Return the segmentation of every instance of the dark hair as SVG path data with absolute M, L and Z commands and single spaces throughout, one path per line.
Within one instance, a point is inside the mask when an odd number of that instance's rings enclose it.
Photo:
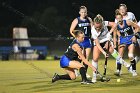
M 76 38 L 77 37 L 79 36 L 79 34 L 83 34 L 84 33 L 80 30 L 75 30 L 74 34 Z
M 97 23 L 102 23 L 104 19 L 103 18 L 99 13 L 97 16 L 96 14 L 96 17 L 92 20 Z
M 121 4 L 120 3 L 119 8 L 122 6 L 125 6 L 123 7 L 127 8 L 126 4 Z

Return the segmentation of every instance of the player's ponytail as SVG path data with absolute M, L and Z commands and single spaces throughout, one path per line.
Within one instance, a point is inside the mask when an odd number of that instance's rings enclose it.
M 103 23 L 103 19 L 104 20 L 102 16 L 99 14 L 97 15 L 96 16 L 93 20 L 94 22 L 99 23 Z

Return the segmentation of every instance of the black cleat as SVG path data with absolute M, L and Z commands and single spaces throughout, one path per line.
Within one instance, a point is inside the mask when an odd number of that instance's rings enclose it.
M 92 84 L 94 83 L 88 80 L 84 80 L 80 83 L 83 84 Z
M 52 79 L 52 83 L 53 83 L 58 80 L 59 80 L 59 75 L 56 73 L 55 73 Z

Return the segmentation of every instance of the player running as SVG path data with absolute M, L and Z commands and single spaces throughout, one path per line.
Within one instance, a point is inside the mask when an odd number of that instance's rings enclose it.
M 127 12 L 127 6 L 124 4 L 120 4 L 119 7 L 119 13 L 123 16 L 123 20 L 129 20 L 135 22 L 133 23 L 137 23 L 137 21 L 135 15 L 131 12 Z M 116 73 L 120 73 L 121 75 L 121 64 L 117 64 L 117 60 L 116 62 L 117 66 L 117 70 Z M 135 58 L 136 62 L 138 62 L 140 58 L 140 57 L 136 56 Z M 136 52 L 139 51 L 139 47 L 137 45 Z M 133 70 L 132 72 L 132 68 L 131 66 L 129 70 L 132 74 Z M 117 21 L 115 18 L 115 23 L 117 23 Z M 137 38 L 138 42 L 140 42 L 139 38 L 138 40 Z M 140 45 L 139 44 L 139 46 L 140 46 Z M 137 52 L 137 54 L 138 54 L 138 53 Z
M 119 38 L 119 43 L 118 41 L 119 45 L 118 50 L 120 55 L 122 56 L 120 57 L 123 57 L 124 51 L 127 46 L 128 48 L 128 56 L 130 60 L 132 67 L 133 72 L 132 73 L 133 76 L 137 76 L 136 69 L 136 62 L 134 58 L 135 45 L 137 40 L 136 41 L 135 33 L 139 31 L 139 26 L 133 22 L 129 20 L 123 20 L 123 17 L 119 11 L 120 10 L 116 10 L 116 14 L 117 26 L 117 34 Z M 117 72 L 114 74 L 119 75 L 120 75 L 120 70 L 122 69 L 118 68 L 117 67 Z M 134 31 L 132 27 L 136 28 L 135 29 Z M 116 63 L 119 64 L 121 63 Z
M 88 60 L 91 50 L 92 45 L 91 42 L 90 38 L 91 36 L 91 27 L 93 23 L 92 24 L 92 19 L 91 18 L 87 16 L 87 8 L 85 6 L 81 6 L 79 11 L 80 17 L 75 18 L 72 23 L 70 28 L 70 32 L 73 37 L 75 37 L 74 33 L 73 35 L 74 31 L 75 30 L 79 30 L 83 31 L 83 32 L 85 35 L 84 41 L 82 42 L 85 52 L 85 56 L 87 60 Z M 86 69 L 86 73 L 87 71 L 88 66 L 86 64 L 85 63 L 84 65 Z M 91 77 L 88 75 L 87 73 L 87 77 Z
M 55 73 L 55 74 L 52 79 L 52 83 L 58 80 L 72 80 L 76 78 L 76 76 L 74 70 L 75 69 L 79 69 L 80 75 L 81 73 L 82 80 L 81 84 L 87 84 L 91 83 L 91 82 L 87 80 L 85 68 L 79 61 L 76 61 L 77 59 L 79 60 L 79 58 L 87 65 L 92 68 L 93 71 L 97 71 L 96 70 L 92 65 L 92 64 L 88 62 L 88 61 L 84 56 L 82 53 L 83 47 L 81 43 L 82 42 L 84 41 L 84 37 L 85 37 L 83 32 L 81 31 L 76 31 L 74 35 L 75 36 L 75 40 L 71 43 L 67 50 L 61 58 L 60 60 L 60 64 L 61 68 L 65 68 L 63 69 L 68 73 L 64 75 L 59 75 Z
M 102 16 L 98 14 L 93 20 L 94 25 L 93 26 L 91 31 L 92 35 L 92 37 L 94 40 L 93 55 L 92 65 L 97 69 L 98 67 L 98 60 L 101 53 L 103 53 L 105 57 L 108 57 L 108 55 L 105 50 L 107 50 L 108 49 L 108 42 L 110 42 L 109 44 L 110 44 L 109 47 L 109 51 L 110 53 L 113 57 L 114 58 L 117 60 L 118 60 L 119 63 L 125 65 L 127 68 L 129 65 L 129 64 L 123 61 L 123 59 L 119 56 L 118 52 L 114 49 L 112 41 L 111 43 L 110 40 L 111 40 L 111 34 L 115 29 L 116 24 L 114 22 L 104 21 L 103 17 Z M 94 72 L 93 71 L 93 75 L 92 82 L 94 82 L 95 84 L 96 80 L 97 74 Z M 107 26 L 108 28 L 108 26 L 112 28 L 110 30 L 109 32 Z

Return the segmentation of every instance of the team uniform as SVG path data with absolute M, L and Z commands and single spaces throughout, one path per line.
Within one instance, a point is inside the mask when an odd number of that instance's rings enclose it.
M 140 47 L 140 39 L 137 39 L 139 45 Z M 137 24 L 140 28 L 140 20 Z
M 110 41 L 111 37 L 110 38 L 110 33 L 107 27 L 108 25 L 109 27 L 109 21 L 103 21 L 103 26 L 101 30 L 102 31 L 97 32 L 94 26 L 93 26 L 91 31 L 92 37 L 95 41 L 97 38 L 99 42 L 101 47 L 104 49 L 105 47 L 106 42 L 109 41 Z M 123 60 L 120 56 L 118 52 L 117 52 L 112 46 L 113 50 L 111 53 L 109 50 L 110 54 L 114 57 L 112 58 L 115 58 L 119 64 L 122 64 L 126 67 L 128 67 L 129 64 L 128 64 L 124 61 Z M 93 75 L 92 82 L 96 82 L 97 77 L 96 79 L 97 76 L 96 73 L 93 72 Z M 98 62 L 95 62 L 95 60 L 92 60 L 92 65 L 96 68 L 98 68 Z M 94 41 L 94 46 L 96 46 L 96 44 Z
M 122 20 L 128 20 L 132 21 L 136 20 L 135 15 L 131 12 L 127 12 L 127 16 L 122 18 L 124 19 Z M 117 20 L 115 18 L 115 23 L 117 23 Z
M 84 41 L 82 43 L 84 48 L 91 48 L 92 46 L 90 38 L 91 34 L 91 27 L 89 19 L 87 17 L 85 20 L 81 20 L 79 16 L 77 19 L 78 19 L 78 23 L 75 29 L 76 30 L 80 30 L 84 32 L 85 36 Z
M 99 42 L 102 47 L 104 47 L 105 44 L 109 39 L 107 34 L 110 34 L 107 27 L 109 22 L 108 21 L 104 21 L 103 23 L 103 27 L 101 31 L 99 32 L 97 32 L 94 26 L 92 27 L 91 31 L 92 37 L 93 39 L 97 39 L 98 37 Z M 96 45 L 94 41 L 94 47 Z
M 118 24 L 117 27 L 118 32 L 119 31 L 121 36 L 120 37 L 120 46 L 122 44 L 129 45 L 133 43 L 131 39 L 133 37 L 134 33 L 132 27 L 127 25 L 126 20 L 123 20 L 124 26 L 121 28 Z
M 67 50 L 61 58 L 60 61 L 60 65 L 63 69 L 64 68 L 69 66 L 69 62 L 73 60 L 79 60 L 77 52 L 72 49 L 72 47 L 74 44 L 78 44 L 79 45 L 81 49 L 83 49 L 83 45 L 80 43 L 75 39 L 74 39 L 72 43 L 70 45 Z

